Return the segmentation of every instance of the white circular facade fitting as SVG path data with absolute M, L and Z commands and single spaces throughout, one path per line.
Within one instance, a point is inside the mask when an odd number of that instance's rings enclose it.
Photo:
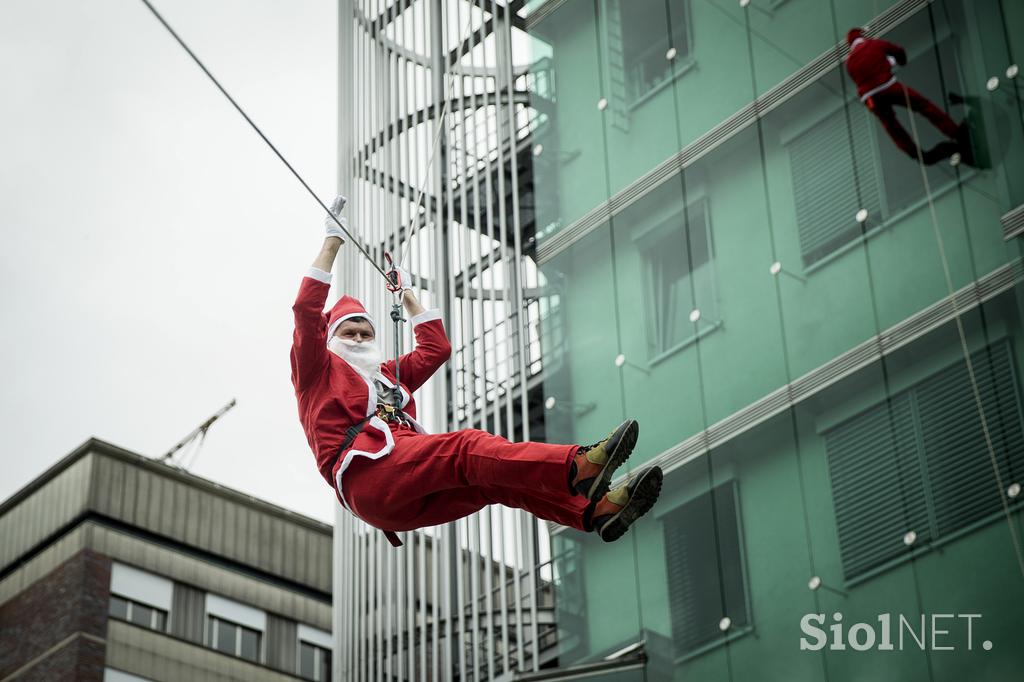
M 674 59 L 677 55 L 677 51 L 675 47 L 670 47 L 666 53 L 666 59 L 670 61 Z
M 731 619 L 726 616 L 721 619 L 719 623 L 719 627 L 720 631 L 724 632 L 728 630 L 731 626 Z
M 951 166 L 958 166 L 963 158 L 959 152 L 954 152 L 950 157 L 949 161 Z
M 697 322 L 701 317 L 701 313 L 699 309 L 695 309 L 690 312 L 689 317 L 690 322 Z
M 1019 68 L 1017 64 L 1012 64 L 1007 67 L 1006 72 L 1006 78 L 1012 79 L 1016 77 L 1019 73 Z
M 776 262 L 772 263 L 769 269 L 771 275 L 778 275 L 781 271 L 782 267 L 780 262 L 776 261 Z
M 864 223 L 868 216 L 868 211 L 862 208 L 856 214 L 855 218 L 858 223 Z
M 543 145 L 538 143 L 533 148 L 533 154 L 535 157 L 539 156 L 543 153 L 543 149 L 544 149 Z
M 1007 490 L 1007 494 L 1011 499 L 1016 497 L 1020 495 L 1021 491 L 1021 485 L 1018 483 L 1012 483 Z
M 545 401 L 545 409 L 550 410 L 554 408 L 556 404 L 556 400 L 554 396 L 549 396 Z
M 813 591 L 814 591 L 820 588 L 822 583 L 821 579 L 817 576 L 812 576 L 808 582 L 808 588 Z
M 987 90 L 991 92 L 996 90 L 999 85 L 999 81 L 998 77 L 994 76 L 987 80 L 986 85 Z
M 602 111 L 604 111 L 607 107 L 608 103 L 606 99 L 602 98 L 598 100 L 597 104 L 597 108 Z
M 739 4 L 740 6 L 745 8 L 746 7 L 750 4 L 750 0 L 739 0 Z
M 622 367 L 625 363 L 626 359 L 624 354 L 620 354 L 615 357 L 614 363 L 616 367 Z
M 911 530 L 906 533 L 903 537 L 903 541 L 905 545 L 909 546 L 913 545 L 916 541 L 917 537 L 916 532 Z

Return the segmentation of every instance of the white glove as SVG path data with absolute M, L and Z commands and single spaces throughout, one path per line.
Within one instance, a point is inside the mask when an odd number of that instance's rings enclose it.
M 388 290 L 396 293 L 402 290 L 410 288 L 413 283 L 412 277 L 409 272 L 399 266 L 395 265 L 387 274 L 389 280 L 387 286 Z
M 326 237 L 336 237 L 340 239 L 343 244 L 345 241 L 345 233 L 338 224 L 339 221 L 347 230 L 348 224 L 346 218 L 339 216 L 347 202 L 347 198 L 339 194 L 334 200 L 330 208 L 331 214 L 338 218 L 338 223 L 329 215 L 325 220 Z

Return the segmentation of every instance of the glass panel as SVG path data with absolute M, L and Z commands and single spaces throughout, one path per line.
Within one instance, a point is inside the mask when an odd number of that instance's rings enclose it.
M 166 631 L 167 627 L 167 619 L 168 615 L 166 611 L 155 610 L 155 617 L 154 628 L 159 631 Z
M 215 618 L 210 619 L 215 623 L 214 636 L 214 648 L 232 655 L 237 655 L 237 626 Z
M 257 631 L 242 627 L 241 629 L 240 650 L 239 655 L 243 658 L 253 661 L 259 661 L 259 647 L 260 635 Z
M 132 604 L 130 621 L 136 624 L 149 628 L 153 628 L 154 609 L 134 601 Z
M 308 679 L 316 679 L 316 672 L 315 659 L 316 647 L 304 642 L 300 642 L 299 663 L 299 675 Z
M 320 649 L 320 674 L 317 680 L 324 682 L 329 682 L 331 679 L 331 651 L 324 649 Z
M 115 595 L 111 595 L 109 610 L 109 614 L 114 617 L 122 619 L 127 619 L 128 601 Z

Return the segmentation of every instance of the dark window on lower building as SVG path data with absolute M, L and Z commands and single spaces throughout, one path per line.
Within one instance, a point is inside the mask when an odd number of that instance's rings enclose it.
M 129 622 L 144 627 L 162 632 L 166 631 L 167 623 L 167 612 L 145 604 L 125 598 L 115 594 L 111 594 L 109 609 L 108 613 L 111 617 Z
M 208 618 L 207 645 L 224 653 L 256 662 L 260 662 L 260 650 L 261 632 L 211 615 Z
M 1000 487 L 993 466 L 993 455 L 1002 480 L 1008 485 L 1024 476 L 1024 442 L 1018 384 L 1014 373 L 1011 346 L 1004 342 L 972 354 L 971 361 L 985 419 L 983 427 L 966 361 L 959 361 L 889 399 L 824 432 L 842 563 L 846 579 L 857 578 L 908 553 L 905 537 L 912 531 L 911 548 L 940 538 L 1002 512 L 1004 492 Z
M 676 655 L 683 655 L 725 637 L 731 629 L 749 624 L 749 618 L 738 512 L 737 486 L 734 480 L 714 488 L 666 515 L 663 520 L 673 645 Z M 722 628 L 725 617 L 729 619 L 727 628 Z
M 329 682 L 331 678 L 331 652 L 325 648 L 301 641 L 299 656 L 299 673 L 301 677 L 318 682 Z

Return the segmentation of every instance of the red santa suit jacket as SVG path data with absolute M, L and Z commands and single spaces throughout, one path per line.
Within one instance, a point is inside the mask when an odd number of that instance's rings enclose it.
M 291 356 L 292 380 L 298 402 L 299 416 L 321 474 L 335 490 L 344 507 L 349 508 L 340 492 L 340 477 L 354 456 L 365 456 L 375 459 L 387 455 L 395 446 L 389 426 L 376 416 L 372 417 L 345 452 L 339 452 L 347 430 L 375 412 L 378 395 L 373 384 L 345 360 L 331 352 L 327 347 L 328 315 L 323 312 L 330 286 L 330 275 L 315 268 L 303 279 L 293 307 L 295 326 Z M 438 310 L 428 310 L 411 318 L 416 340 L 416 348 L 400 358 L 402 408 L 419 432 L 425 431 L 415 420 L 416 408 L 412 394 L 449 358 L 451 349 Z M 395 386 L 394 359 L 381 364 L 382 382 L 391 387 Z
M 891 69 L 896 64 L 905 65 L 907 61 L 906 51 L 901 47 L 888 41 L 861 37 L 857 34 L 850 43 L 850 52 L 846 61 L 846 69 L 857 86 L 859 98 L 863 101 L 889 87 L 897 81 Z

